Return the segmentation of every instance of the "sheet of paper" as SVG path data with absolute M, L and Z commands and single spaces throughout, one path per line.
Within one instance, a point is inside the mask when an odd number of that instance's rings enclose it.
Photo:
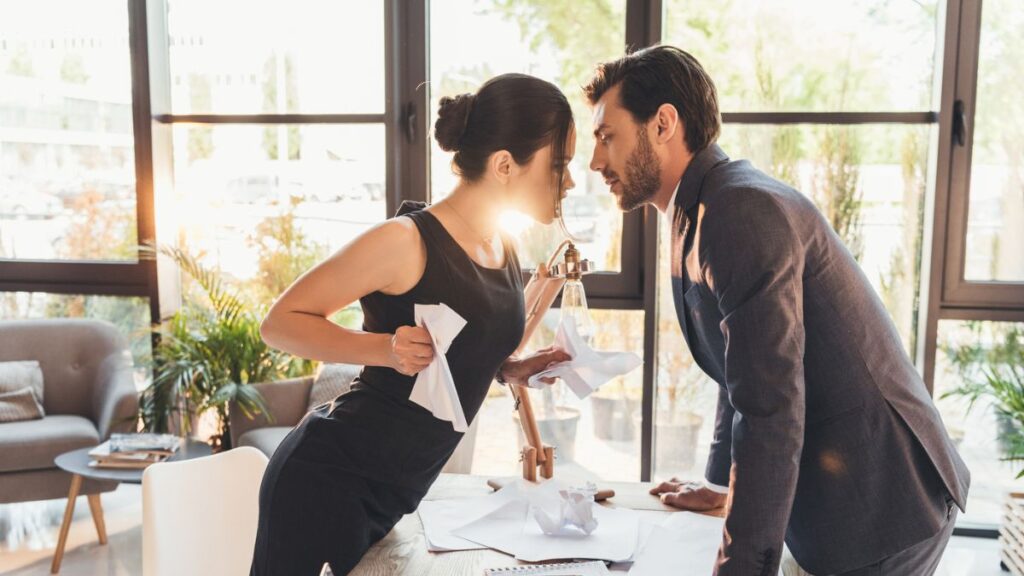
M 540 380 L 543 378 L 560 378 L 581 399 L 585 398 L 599 387 L 617 376 L 627 373 L 642 365 L 642 359 L 633 352 L 610 352 L 593 350 L 579 335 L 573 318 L 564 318 L 560 324 L 555 339 L 555 345 L 561 347 L 571 356 L 571 360 L 559 363 L 529 378 L 528 385 L 534 388 L 542 388 L 547 385 Z
M 553 480 L 538 486 L 520 486 L 520 493 L 491 512 L 451 532 L 455 536 L 510 554 L 523 561 L 535 562 L 564 559 L 590 559 L 614 561 L 622 561 L 630 558 L 635 551 L 638 539 L 637 516 L 634 511 L 594 506 L 593 517 L 597 524 L 596 529 L 589 535 L 579 532 L 572 535 L 546 535 L 533 515 L 534 502 L 546 501 L 564 487 Z
M 468 499 L 449 499 L 429 501 L 421 501 L 418 512 L 423 528 L 429 551 L 469 550 L 484 548 L 485 546 L 451 534 L 453 530 L 492 512 L 504 504 L 518 497 L 520 492 L 517 485 L 513 483 L 495 493 Z
M 513 500 L 502 505 L 497 509 L 472 522 L 452 530 L 451 534 L 490 548 L 515 556 L 520 546 L 520 541 L 529 509 L 529 503 L 524 500 Z
M 418 374 L 409 399 L 428 410 L 439 419 L 451 422 L 457 432 L 467 432 L 468 426 L 446 356 L 451 343 L 466 325 L 466 321 L 444 303 L 436 305 L 427 305 L 415 304 L 414 315 L 417 326 L 423 327 L 430 333 L 434 350 L 434 358 L 428 366 Z
M 665 574 L 702 576 L 713 573 L 719 547 L 721 543 L 724 519 L 690 512 L 676 512 L 653 528 L 650 535 L 635 555 L 634 562 L 629 572 L 629 576 L 659 576 Z

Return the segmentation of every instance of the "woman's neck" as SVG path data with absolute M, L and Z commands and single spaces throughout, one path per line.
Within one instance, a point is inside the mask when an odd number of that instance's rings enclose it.
M 493 239 L 499 229 L 499 220 L 503 208 L 502 204 L 498 199 L 499 192 L 484 187 L 471 184 L 459 184 L 443 202 L 447 203 L 471 230 L 483 240 Z

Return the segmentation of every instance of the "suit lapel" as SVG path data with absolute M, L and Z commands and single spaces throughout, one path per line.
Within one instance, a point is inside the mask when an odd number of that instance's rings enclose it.
M 691 160 L 677 188 L 672 223 L 672 253 L 671 257 L 673 294 L 675 301 L 677 313 L 684 338 L 692 351 L 693 347 L 688 328 L 688 319 L 689 313 L 684 293 L 692 284 L 685 266 L 685 244 L 692 221 L 686 212 L 697 204 L 705 178 L 712 169 L 728 162 L 728 158 L 717 144 L 713 144 L 697 153 Z

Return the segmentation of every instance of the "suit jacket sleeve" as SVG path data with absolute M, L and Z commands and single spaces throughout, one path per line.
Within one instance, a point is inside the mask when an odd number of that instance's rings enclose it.
M 805 391 L 803 366 L 804 344 L 802 281 L 805 254 L 799 237 L 784 209 L 767 193 L 751 190 L 721 190 L 724 210 L 706 212 L 702 222 L 700 252 L 702 270 L 709 289 L 714 294 L 723 318 L 720 325 L 725 344 L 725 378 L 729 399 L 735 412 L 732 419 L 730 493 L 727 501 L 725 531 L 715 574 L 721 575 L 777 574 L 782 547 L 795 493 L 804 433 Z
M 714 436 L 711 445 L 705 472 L 705 478 L 709 483 L 725 487 L 729 486 L 729 478 L 732 461 L 731 457 L 732 441 L 732 425 L 735 412 L 730 402 L 727 388 L 720 386 L 714 432 Z

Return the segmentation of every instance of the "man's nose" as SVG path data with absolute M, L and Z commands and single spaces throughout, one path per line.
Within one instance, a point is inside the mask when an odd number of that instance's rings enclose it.
M 600 146 L 595 146 L 589 166 L 591 170 L 599 172 L 603 171 L 605 163 L 603 156 L 600 152 Z

